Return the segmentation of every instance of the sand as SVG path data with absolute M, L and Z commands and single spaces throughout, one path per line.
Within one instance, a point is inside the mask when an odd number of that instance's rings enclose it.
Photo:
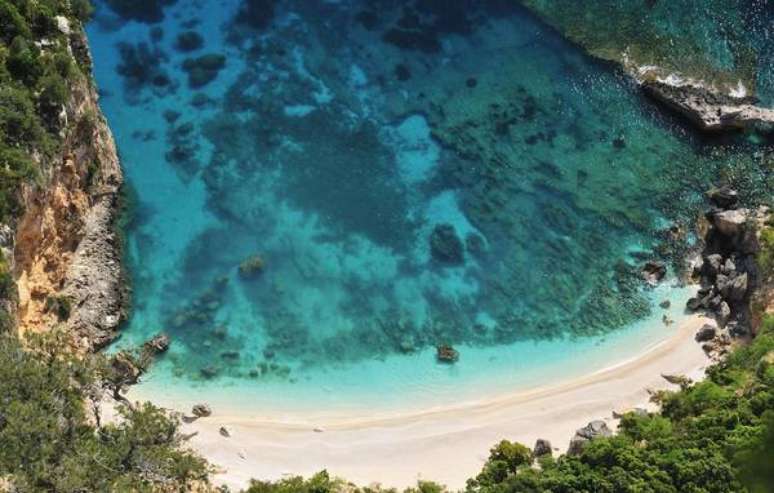
M 418 479 L 431 479 L 455 489 L 464 488 L 465 481 L 480 471 L 491 446 L 502 439 L 515 440 L 530 446 L 539 438 L 549 439 L 558 453 L 564 451 L 576 429 L 595 419 L 604 419 L 612 428 L 618 424 L 611 413 L 637 407 L 654 408 L 649 402 L 649 391 L 675 387 L 662 378 L 661 374 L 683 374 L 695 380 L 701 379 L 709 361 L 694 337 L 696 330 L 705 323 L 715 323 L 706 317 L 690 316 L 682 320 L 671 337 L 649 348 L 636 357 L 599 371 L 552 385 L 503 395 L 489 396 L 476 402 L 404 414 L 336 416 L 310 413 L 304 420 L 275 417 L 250 417 L 243 408 L 228 409 L 214 404 L 213 415 L 182 426 L 184 433 L 198 432 L 188 443 L 222 470 L 212 478 L 215 482 L 236 489 L 246 486 L 250 478 L 277 479 L 290 474 L 310 475 L 322 469 L 360 485 L 379 483 L 385 486 L 402 487 L 414 485 Z M 178 411 L 190 413 L 191 402 L 179 402 L 174 406 Z M 227 427 L 230 437 L 221 436 L 220 427 Z

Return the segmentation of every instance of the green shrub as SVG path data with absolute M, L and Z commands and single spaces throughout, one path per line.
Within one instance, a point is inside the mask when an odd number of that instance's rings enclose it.
M 44 145 L 47 139 L 45 132 L 31 100 L 24 90 L 9 85 L 0 87 L 0 141 L 12 146 L 28 148 L 36 143 Z
M 0 335 L 0 414 L 3 418 L 0 425 L 0 477 L 10 476 L 19 491 L 156 491 L 163 485 L 170 491 L 182 491 L 189 481 L 203 479 L 207 472 L 206 463 L 196 455 L 180 448 L 179 423 L 160 409 L 147 403 L 134 409 L 123 407 L 119 409 L 123 421 L 96 427 L 86 417 L 85 396 L 99 385 L 105 362 L 100 357 L 81 359 L 62 351 L 68 347 L 67 340 L 59 333 L 46 336 L 36 336 L 30 342 L 30 351 L 23 349 L 15 337 Z
M 6 64 L 9 72 L 15 79 L 20 81 L 28 87 L 33 87 L 42 75 L 45 68 L 40 58 L 39 49 L 32 42 L 18 36 L 12 40 L 10 47 L 9 54 Z
M 70 5 L 72 14 L 83 23 L 88 22 L 91 18 L 94 12 L 94 8 L 90 1 L 91 0 L 71 0 Z
M 6 0 L 0 0 L 0 38 L 4 43 L 9 44 L 15 37 L 31 38 L 31 32 L 24 17 L 20 14 L 18 10 L 13 4 Z

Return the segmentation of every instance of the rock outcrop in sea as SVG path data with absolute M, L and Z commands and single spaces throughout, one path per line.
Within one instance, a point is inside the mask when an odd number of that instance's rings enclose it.
M 554 0 L 520 0 L 524 5 L 567 38 L 583 47 L 588 53 L 600 59 L 618 64 L 651 97 L 681 114 L 701 131 L 717 131 L 731 129 L 755 129 L 769 132 L 774 130 L 774 109 L 763 106 L 755 95 L 758 79 L 766 75 L 755 63 L 756 56 L 764 57 L 767 34 L 765 4 L 725 6 L 723 16 L 713 15 L 714 7 L 690 2 L 617 2 L 613 5 L 603 2 L 566 2 Z M 620 28 L 636 24 L 637 29 Z M 734 43 L 721 41 L 734 38 Z

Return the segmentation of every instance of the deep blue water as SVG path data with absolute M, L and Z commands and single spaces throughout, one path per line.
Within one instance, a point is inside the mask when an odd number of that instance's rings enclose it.
M 689 230 L 704 191 L 720 169 L 747 169 L 755 164 L 737 154 L 736 145 L 703 141 L 646 101 L 613 67 L 597 64 L 511 2 L 492 1 L 436 7 L 436 2 L 272 2 L 256 2 L 252 10 L 236 0 L 180 1 L 164 8 L 124 12 L 137 20 L 126 21 L 101 4 L 89 29 L 102 105 L 117 141 L 132 197 L 126 261 L 133 281 L 134 312 L 119 345 L 134 345 L 161 329 L 172 335 L 173 348 L 157 371 L 188 382 L 234 380 L 291 387 L 335 366 L 378 373 L 379 360 L 390 373 L 404 361 L 416 380 L 428 375 L 455 378 L 431 356 L 436 344 L 453 344 L 462 350 L 460 365 L 478 351 L 509 350 L 516 360 L 527 341 L 554 340 L 557 353 L 573 357 L 568 347 L 584 348 L 583 337 L 609 334 L 649 317 L 660 320 L 662 297 L 679 296 L 673 267 L 664 291 L 653 294 L 639 279 L 639 265 L 646 259 L 676 260 L 692 240 Z M 254 270 L 240 274 L 239 265 L 253 259 Z M 533 362 L 541 355 L 524 352 L 524 357 Z M 488 372 L 486 362 L 469 371 Z

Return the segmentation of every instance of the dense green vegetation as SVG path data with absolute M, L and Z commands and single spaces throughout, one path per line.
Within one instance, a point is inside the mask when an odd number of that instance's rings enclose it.
M 494 450 L 481 475 L 469 482 L 468 492 L 499 492 L 720 492 L 739 491 L 762 492 L 774 491 L 774 354 L 774 316 L 765 319 L 760 333 L 750 346 L 737 348 L 725 362 L 711 367 L 706 380 L 674 392 L 663 392 L 655 397 L 662 405 L 661 413 L 647 416 L 625 415 L 616 437 L 593 440 L 580 456 L 541 460 L 539 469 L 530 467 L 531 461 L 516 453 L 513 460 L 502 460 L 503 443 Z
M 67 19 L 74 33 L 80 32 L 80 23 L 90 15 L 90 4 L 85 0 L 67 2 L 60 0 L 0 0 L 0 221 L 5 221 L 21 212 L 17 197 L 18 187 L 22 181 L 34 179 L 38 172 L 38 163 L 54 155 L 60 140 L 59 132 L 63 124 L 59 115 L 69 96 L 68 88 L 76 77 L 82 77 L 79 65 L 68 52 L 69 38 L 58 26 L 57 16 Z
M 102 425 L 89 418 L 87 396 L 97 395 L 112 369 L 106 360 L 98 356 L 81 358 L 62 350 L 68 345 L 60 334 L 31 339 L 29 348 L 23 349 L 14 336 L 0 336 L 0 462 L 0 478 L 9 478 L 13 485 L 21 492 L 55 491 L 60 492 L 89 491 L 155 491 L 165 486 L 186 484 L 205 477 L 207 470 L 206 462 L 180 447 L 182 439 L 178 431 L 179 422 L 151 404 L 120 408 L 122 422 Z
M 655 396 L 662 406 L 661 413 L 644 416 L 630 414 L 623 418 L 619 435 L 592 441 L 579 456 L 533 459 L 528 447 L 505 440 L 494 446 L 482 471 L 468 482 L 469 493 L 574 492 L 774 492 L 774 317 L 765 318 L 758 336 L 750 345 L 738 348 L 724 362 L 711 368 L 705 381 Z M 61 333 L 28 340 L 24 348 L 14 335 L 0 335 L 0 490 L 9 485 L 22 492 L 126 491 L 180 491 L 196 482 L 205 484 L 209 467 L 204 460 L 184 448 L 177 420 L 151 404 L 119 407 L 123 420 L 105 424 L 95 418 L 91 399 L 105 390 L 117 391 L 126 383 L 104 356 L 79 357 L 69 353 Z M 68 18 L 75 33 L 92 12 L 89 0 L 0 0 L 0 223 L 22 212 L 17 197 L 20 183 L 38 178 L 41 163 L 55 156 L 61 144 L 61 108 L 68 101 L 71 83 L 88 71 L 85 60 L 73 60 L 68 51 L 69 38 L 58 27 L 57 15 Z M 716 53 L 704 46 L 685 45 L 684 51 L 663 50 L 661 27 L 647 28 L 639 21 L 641 7 L 619 23 L 599 14 L 599 22 L 577 23 L 574 2 L 527 1 L 534 9 L 554 5 L 557 18 L 573 19 L 573 26 L 615 27 L 616 34 L 604 29 L 568 33 L 575 38 L 585 37 L 587 47 L 603 56 L 605 48 L 634 33 L 651 44 L 631 47 L 634 55 L 656 57 L 656 62 L 669 66 L 673 59 L 721 75 L 731 72 L 747 74 L 753 69 L 746 34 L 737 28 L 748 22 L 732 13 L 716 17 L 722 28 L 738 33 L 738 41 L 729 48 L 725 65 L 706 67 L 688 51 Z M 308 479 L 294 477 L 275 482 L 253 481 L 246 493 L 320 493 L 346 491 L 369 493 L 322 472 Z M 763 230 L 758 263 L 768 276 L 774 271 L 774 228 Z M 13 299 L 16 290 L 5 260 L 0 255 L 0 299 Z M 48 303 L 62 321 L 68 318 L 71 307 L 67 298 L 49 298 Z M 443 489 L 433 482 L 420 482 L 410 493 L 437 493 Z M 659 16 L 672 4 L 661 2 L 646 15 Z M 0 310 L 0 334 L 11 324 L 6 314 Z M 712 2 L 730 8 L 738 3 Z M 686 16 L 702 15 L 697 13 L 686 7 Z M 130 6 L 133 2 L 110 2 Z

